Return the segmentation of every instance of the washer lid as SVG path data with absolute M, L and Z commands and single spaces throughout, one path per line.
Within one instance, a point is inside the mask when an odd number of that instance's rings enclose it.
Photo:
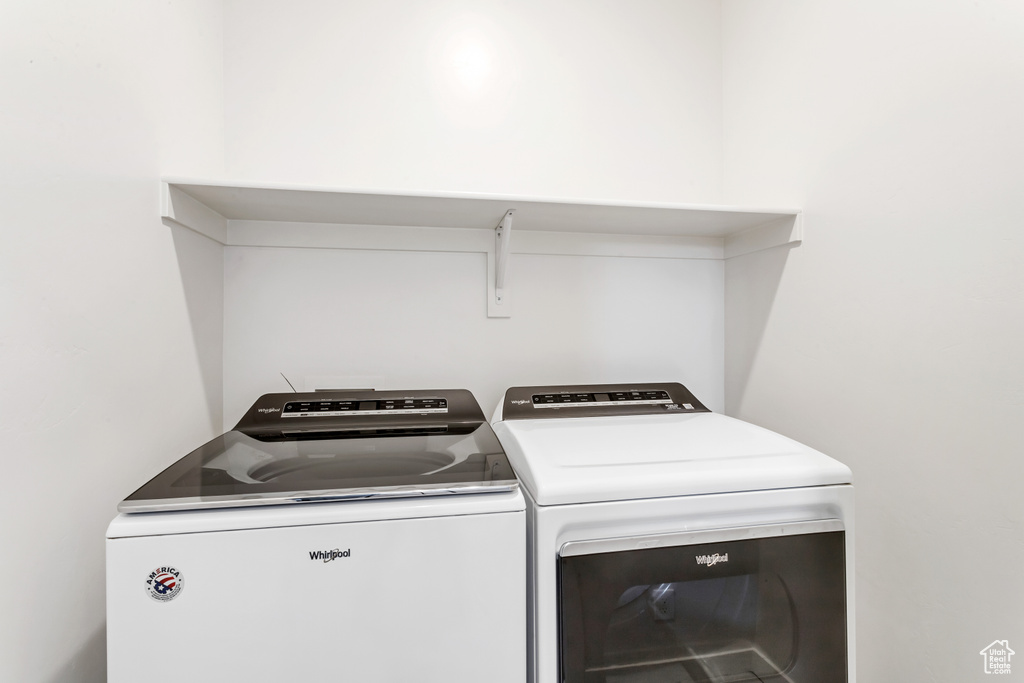
M 682 414 L 498 421 L 493 426 L 521 481 L 539 506 L 842 484 L 853 481 L 848 467 L 813 449 L 763 428 L 713 412 Z
M 506 491 L 517 489 L 518 483 L 502 448 L 469 392 L 442 391 L 434 392 L 377 392 L 269 395 L 261 397 L 236 428 L 193 451 L 148 482 L 119 505 L 120 512 L 144 512 L 316 502 Z

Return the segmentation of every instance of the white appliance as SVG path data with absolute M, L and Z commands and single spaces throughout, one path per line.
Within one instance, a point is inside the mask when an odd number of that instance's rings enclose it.
M 312 680 L 491 682 L 520 683 L 525 680 L 525 503 L 510 465 L 471 393 L 464 391 L 273 394 L 261 397 L 236 428 L 178 461 L 126 499 L 106 533 L 108 680 L 112 683 Z
M 793 683 L 852 683 L 854 679 L 853 540 L 853 493 L 850 470 L 839 462 L 778 434 L 707 410 L 683 385 L 662 384 L 526 387 L 508 389 L 491 423 L 522 483 L 527 497 L 530 628 L 528 680 L 535 683 L 665 683 L 765 681 Z

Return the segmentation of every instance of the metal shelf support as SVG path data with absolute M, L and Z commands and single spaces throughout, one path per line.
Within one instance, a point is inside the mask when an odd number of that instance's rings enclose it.
M 495 229 L 496 277 L 495 283 L 496 291 L 496 302 L 500 305 L 503 301 L 512 226 L 514 210 L 508 210 Z
M 494 266 L 493 295 L 488 310 L 488 317 L 511 317 L 511 308 L 506 285 L 514 209 L 508 209 L 495 229 L 495 247 L 493 257 Z

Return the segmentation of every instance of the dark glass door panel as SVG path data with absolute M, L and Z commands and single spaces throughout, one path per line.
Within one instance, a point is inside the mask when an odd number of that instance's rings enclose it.
M 490 426 L 484 423 L 409 429 L 369 429 L 349 434 L 316 432 L 287 437 L 259 438 L 234 430 L 216 438 L 182 458 L 130 495 L 119 507 L 122 512 L 149 511 L 160 509 L 197 509 L 232 506 L 242 503 L 269 504 L 299 496 L 314 500 L 320 491 L 341 497 L 346 492 L 365 492 L 373 491 L 385 498 L 388 491 L 421 490 L 424 495 L 478 490 L 491 485 L 516 485 L 515 474 Z
M 845 576 L 845 542 L 843 530 L 641 549 L 581 554 L 559 557 L 561 663 L 563 680 L 567 683 L 733 683 L 764 681 L 796 683 L 845 683 L 847 679 Z

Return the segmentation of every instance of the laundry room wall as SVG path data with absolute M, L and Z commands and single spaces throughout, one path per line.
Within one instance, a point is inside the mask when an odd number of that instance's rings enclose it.
M 804 207 L 806 238 L 797 249 L 776 249 L 727 262 L 727 411 L 792 436 L 850 464 L 857 488 L 857 597 L 858 681 L 971 681 L 985 679 L 980 651 L 999 638 L 1020 653 L 1024 638 L 1024 505 L 1024 431 L 1024 362 L 1024 202 L 1024 8 L 1014 2 L 917 1 L 819 2 L 808 0 L 727 0 L 723 3 L 724 189 L 726 202 L 776 201 Z
M 282 374 L 301 391 L 327 387 L 424 388 L 467 388 L 473 392 L 489 416 L 507 386 L 567 383 L 681 380 L 709 406 L 722 407 L 724 300 L 722 261 L 707 260 L 511 255 L 512 318 L 486 318 L 486 265 L 483 253 L 437 253 L 228 247 L 225 251 L 225 424 L 230 428 L 261 393 L 291 391 Z M 300 295 L 304 314 L 288 314 L 286 324 L 267 322 L 267 311 L 289 310 Z
M 1024 319 L 1020 189 L 1024 184 L 1024 16 L 1015 2 L 742 0 L 333 2 L 322 0 L 8 1 L 0 4 L 0 232 L 0 432 L 5 437 L 0 566 L 0 682 L 104 681 L 103 531 L 121 498 L 161 468 L 235 419 L 257 393 L 286 389 L 281 372 L 303 385 L 468 386 L 491 408 L 504 385 L 548 381 L 681 379 L 711 406 L 796 437 L 852 465 L 858 487 L 858 659 L 862 681 L 972 680 L 982 675 L 979 651 L 995 639 L 1023 642 L 1021 444 Z M 485 318 L 483 254 L 227 248 L 158 219 L 158 177 L 224 177 L 233 180 L 405 191 L 479 192 L 608 200 L 804 206 L 807 231 L 803 244 L 720 262 L 531 255 L 512 257 L 513 318 Z M 315 288 L 298 308 L 281 287 L 352 280 L 374 292 L 366 299 Z
M 24 683 L 105 682 L 104 531 L 123 496 L 221 425 L 222 247 L 183 228 L 169 229 L 159 219 L 158 177 L 165 172 L 217 174 L 223 171 L 222 8 L 205 0 L 56 2 L 15 0 L 0 3 L 0 283 L 0 430 L 4 473 L 0 493 L 0 681 Z
M 475 192 L 558 198 L 714 203 L 721 197 L 720 23 L 718 2 L 712 0 L 616 2 L 390 1 L 367 3 L 302 0 L 288 3 L 228 0 L 225 18 L 226 167 L 234 180 L 418 192 Z M 463 386 L 473 390 L 490 412 L 505 387 L 516 384 L 597 381 L 681 380 L 712 407 L 723 407 L 723 266 L 720 261 L 512 255 L 509 274 L 514 314 L 509 320 L 486 318 L 485 254 L 295 250 L 231 247 L 226 249 L 225 424 L 232 425 L 260 392 L 289 390 L 281 372 L 299 388 L 340 386 L 391 388 Z M 280 320 L 266 314 L 287 311 Z
M 720 13 L 718 0 L 565 0 L 555 3 L 536 0 L 383 0 L 373 3 L 323 0 L 226 0 L 225 68 L 227 173 L 234 179 L 299 183 L 345 188 L 496 193 L 529 196 L 715 203 L 721 195 Z

